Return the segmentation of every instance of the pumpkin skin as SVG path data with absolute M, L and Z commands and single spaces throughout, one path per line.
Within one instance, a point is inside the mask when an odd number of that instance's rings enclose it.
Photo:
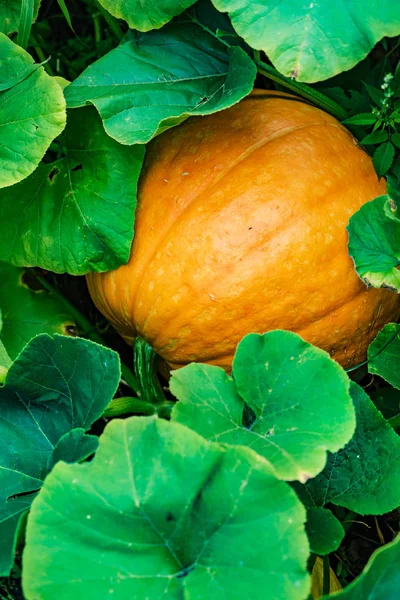
M 399 318 L 400 304 L 398 294 L 382 289 L 367 289 L 356 273 L 347 249 L 346 226 L 350 216 L 365 203 L 386 191 L 385 180 L 378 181 L 371 160 L 345 128 L 331 116 L 289 95 L 275 92 L 256 91 L 233 107 L 210 116 L 193 118 L 159 136 L 149 144 L 144 167 L 139 184 L 135 236 L 129 263 L 111 272 L 86 276 L 90 292 L 96 305 L 128 342 L 140 334 L 174 369 L 193 361 L 215 364 L 229 370 L 237 344 L 246 333 L 281 329 L 294 331 L 313 344 L 325 349 L 344 367 L 354 366 L 365 359 L 368 345 L 386 322 Z

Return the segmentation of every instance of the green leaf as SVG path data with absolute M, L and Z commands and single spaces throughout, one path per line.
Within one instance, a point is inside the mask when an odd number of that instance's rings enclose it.
M 65 127 L 66 119 L 65 102 L 61 88 L 50 76 L 45 73 L 42 67 L 36 68 L 30 55 L 10 40 L 4 34 L 0 33 L 0 62 L 2 66 L 0 78 L 0 83 L 20 80 L 20 82 L 12 87 L 0 92 L 0 128 L 1 134 L 0 157 L 0 187 L 10 186 L 24 179 L 34 171 L 54 138 L 58 136 Z M 32 68 L 32 74 L 26 75 L 28 68 Z
M 0 0 L 0 32 L 8 35 L 17 31 L 20 23 L 21 8 L 23 0 Z M 34 7 L 33 14 L 33 20 L 36 20 L 40 4 L 40 0 L 34 0 L 33 3 Z
M 361 139 L 360 143 L 364 145 L 375 144 L 379 144 L 386 141 L 388 138 L 388 132 L 384 130 L 378 130 L 369 134 L 363 138 Z
M 0 259 L 21 266 L 39 266 L 57 273 L 85 274 L 89 271 L 106 271 L 117 267 L 128 260 L 132 241 L 137 183 L 145 151 L 142 145 L 131 148 L 123 147 L 106 135 L 95 109 L 90 107 L 76 111 L 72 111 L 68 118 L 68 124 L 65 134 L 66 156 L 51 164 L 42 164 L 29 178 L 17 185 L 0 192 L 0 221 L 7 224 L 0 239 Z
M 304 529 L 305 510 L 289 486 L 274 476 L 267 462 L 247 448 L 228 448 L 208 442 L 186 427 L 160 419 L 134 417 L 123 420 L 114 420 L 106 427 L 94 460 L 81 466 L 58 463 L 46 480 L 44 488 L 34 503 L 27 527 L 27 542 L 24 552 L 23 588 L 28 600 L 35 598 L 65 600 L 72 598 L 111 598 L 118 600 L 129 598 L 165 599 L 202 598 L 210 600 L 247 598 L 250 589 L 252 600 L 302 600 L 309 590 L 309 577 L 306 571 L 308 544 Z
M 382 514 L 396 508 L 400 503 L 400 478 L 396 476 L 400 469 L 400 438 L 376 408 L 366 393 L 357 384 L 351 383 L 351 390 L 357 417 L 357 424 L 354 436 L 344 449 L 335 454 L 330 454 L 325 469 L 314 479 L 309 481 L 303 486 L 297 483 L 293 484 L 306 506 L 324 506 L 329 502 L 355 511 L 360 514 Z
M 363 81 L 363 85 L 369 96 L 376 105 L 380 107 L 385 96 L 383 91 L 379 89 L 364 82 Z
M 43 333 L 54 334 L 52 333 L 67 334 L 70 327 L 75 328 L 76 326 L 73 318 L 56 297 L 43 289 L 33 275 L 27 270 L 4 263 L 0 263 L 0 306 L 3 316 L 3 326 L 1 338 L 11 358 L 15 359 L 28 342 L 37 335 Z
M 386 142 L 378 147 L 374 153 L 372 158 L 375 169 L 377 173 L 378 177 L 382 177 L 390 168 L 393 162 L 395 152 L 394 147 L 391 142 Z
M 377 288 L 386 287 L 400 292 L 400 272 L 397 268 L 400 264 L 400 222 L 395 201 L 387 195 L 383 195 L 365 204 L 351 217 L 347 228 L 349 236 L 349 254 L 353 258 L 358 275 L 366 284 Z
M 174 407 L 172 418 L 193 429 L 208 439 L 230 444 L 247 445 L 269 460 L 278 476 L 283 479 L 305 481 L 319 473 L 325 465 L 327 450 L 336 451 L 348 442 L 354 432 L 355 420 L 354 411 L 349 393 L 349 380 L 343 369 L 324 352 L 303 341 L 297 334 L 283 331 L 273 331 L 263 335 L 249 334 L 238 345 L 233 364 L 233 378 L 227 376 L 222 369 L 208 365 L 192 364 L 173 372 L 170 384 L 171 391 L 181 401 Z M 245 404 L 254 412 L 254 418 L 251 423 L 246 423 Z
M 381 330 L 375 339 L 370 345 L 368 349 L 368 369 L 371 374 L 375 374 L 381 376 L 393 386 L 400 390 L 400 325 L 393 323 L 389 323 Z
M 368 5 L 357 2 L 294 2 L 290 0 L 282 0 L 278 2 L 271 0 L 212 0 L 218 10 L 229 13 L 234 28 L 252 48 L 265 51 L 276 68 L 283 74 L 310 83 L 326 79 L 351 68 L 364 58 L 378 41 L 385 36 L 394 36 L 400 33 L 400 13 L 396 4 L 389 0 L 369 0 Z
M 74 429 L 88 430 L 96 419 L 100 417 L 112 398 L 118 385 L 120 377 L 119 358 L 115 352 L 85 340 L 55 335 L 51 337 L 45 334 L 37 337 L 30 342 L 8 370 L 4 386 L 0 388 L 0 536 L 2 540 L 0 552 L 0 575 L 7 575 L 12 565 L 19 521 L 29 508 L 32 501 L 48 472 L 48 462 L 61 438 Z M 69 437 L 57 451 L 70 459 L 75 450 L 68 448 L 68 442 L 75 444 L 73 437 Z
M 400 585 L 400 535 L 391 543 L 387 544 L 374 552 L 363 572 L 351 583 L 342 591 L 332 596 L 323 596 L 323 600 L 332 600 L 332 598 L 340 600 L 398 600 Z
M 160 28 L 174 17 L 180 14 L 187 8 L 194 4 L 197 0 L 164 0 L 161 2 L 155 2 L 152 0 L 127 0 L 123 2 L 119 0 L 99 0 L 100 4 L 115 17 L 123 19 L 127 22 L 130 28 L 145 32 Z
M 400 133 L 395 133 L 391 135 L 391 142 L 398 148 L 400 148 Z
M 339 520 L 333 514 L 330 510 L 320 507 L 310 507 L 307 512 L 307 521 L 306 528 L 309 539 L 311 552 L 321 556 L 327 555 L 337 550 L 339 547 L 345 534 L 345 532 Z
M 47 461 L 47 468 L 49 472 L 57 462 L 62 461 L 69 463 L 79 462 L 87 458 L 97 450 L 99 443 L 99 438 L 94 435 L 90 435 L 86 434 L 84 429 L 80 428 L 76 428 L 69 431 L 59 439 Z
M 377 117 L 372 113 L 361 113 L 344 120 L 343 123 L 347 124 L 348 125 L 370 125 L 374 124 L 377 120 Z
M 146 143 L 154 136 L 180 123 L 192 115 L 206 115 L 231 106 L 251 92 L 256 74 L 256 67 L 247 54 L 239 47 L 228 48 L 196 23 L 174 22 L 159 31 L 136 35 L 129 33 L 121 45 L 87 68 L 65 91 L 68 107 L 75 108 L 89 102 L 94 104 L 102 117 L 105 129 L 108 134 L 122 144 Z

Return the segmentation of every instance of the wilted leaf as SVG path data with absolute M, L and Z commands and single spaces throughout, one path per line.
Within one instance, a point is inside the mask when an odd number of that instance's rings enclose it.
M 44 488 L 34 503 L 29 520 L 24 555 L 23 586 L 27 599 L 60 600 L 112 597 L 116 600 L 135 598 L 179 600 L 185 597 L 212 600 L 246 598 L 253 600 L 303 600 L 309 589 L 309 577 L 306 571 L 308 544 L 304 529 L 305 510 L 289 486 L 274 476 L 267 462 L 247 448 L 228 448 L 208 442 L 186 427 L 159 419 L 139 417 L 110 422 L 102 436 L 99 449 L 93 461 L 82 465 L 57 464 L 46 480 Z
M 311 595 L 314 600 L 318 600 L 322 597 L 324 577 L 323 576 L 323 558 L 317 557 L 312 571 L 311 578 L 312 583 L 311 588 Z M 335 573 L 330 566 L 329 573 L 329 583 L 330 593 L 341 591 L 342 587 Z M 333 598 L 330 595 L 330 600 Z
M 327 353 L 305 342 L 295 333 L 280 331 L 274 331 L 263 335 L 249 334 L 239 343 L 233 364 L 233 378 L 227 376 L 222 369 L 207 365 L 193 364 L 173 372 L 170 384 L 171 391 L 181 401 L 174 407 L 172 418 L 190 427 L 208 439 L 230 444 L 237 444 L 249 446 L 270 461 L 279 477 L 288 480 L 304 481 L 320 472 L 326 463 L 326 451 L 343 447 L 353 434 L 355 422 L 354 411 L 349 393 L 349 380 L 342 368 L 329 357 Z M 245 404 L 254 412 L 254 419 L 246 423 Z

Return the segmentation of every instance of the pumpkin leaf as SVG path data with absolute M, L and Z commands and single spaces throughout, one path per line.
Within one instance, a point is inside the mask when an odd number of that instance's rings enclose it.
M 99 443 L 99 438 L 94 435 L 86 434 L 84 429 L 80 428 L 75 428 L 64 434 L 58 441 L 49 457 L 48 456 L 47 467 L 49 472 L 57 462 L 62 461 L 69 463 L 79 462 L 87 458 L 97 450 Z
M 381 331 L 370 345 L 368 349 L 368 369 L 370 373 L 381 376 L 393 386 L 400 390 L 400 325 L 392 323 L 388 323 Z
M 326 468 L 314 479 L 309 481 L 303 486 L 297 483 L 293 484 L 306 506 L 324 506 L 329 502 L 355 511 L 360 514 L 382 514 L 396 508 L 400 503 L 400 480 L 392 475 L 400 470 L 400 438 L 376 408 L 366 393 L 356 383 L 352 383 L 350 388 L 357 416 L 357 423 L 354 436 L 344 449 L 334 454 L 329 454 Z
M 73 317 L 66 309 L 59 299 L 43 289 L 40 284 L 28 270 L 0 262 L 0 305 L 3 316 L 3 326 L 1 337 L 10 357 L 14 360 L 30 340 L 37 335 L 43 333 L 51 334 L 56 333 L 67 335 L 70 328 L 76 327 Z
M 382 144 L 377 148 L 372 157 L 374 166 L 377 173 L 378 177 L 385 175 L 390 168 L 393 162 L 395 151 L 393 144 L 391 142 L 387 142 Z
M 335 600 L 397 600 L 400 584 L 400 572 L 399 568 L 400 558 L 400 535 L 394 541 L 382 547 L 375 551 L 369 560 L 363 572 L 342 591 L 334 595 Z M 323 596 L 323 600 L 332 599 L 332 596 Z
M 353 258 L 358 275 L 366 284 L 377 288 L 386 287 L 400 292 L 400 270 L 396 267 L 400 266 L 400 222 L 396 202 L 387 195 L 383 195 L 365 204 L 351 217 L 347 228 L 349 236 L 349 254 Z
M 307 521 L 306 528 L 309 539 L 311 552 L 321 556 L 327 555 L 337 550 L 339 547 L 345 534 L 343 527 L 339 520 L 335 517 L 331 511 L 322 507 L 310 507 L 307 511 Z
M 210 600 L 244 598 L 251 587 L 253 600 L 302 600 L 308 592 L 309 577 L 306 571 L 308 544 L 304 529 L 305 510 L 288 485 L 274 476 L 267 462 L 247 448 L 224 447 L 207 441 L 182 425 L 148 417 L 134 417 L 123 420 L 114 420 L 107 426 L 94 459 L 83 465 L 58 463 L 46 480 L 44 487 L 34 503 L 28 524 L 24 557 L 23 588 L 28 600 L 39 597 L 43 600 L 111 596 L 117 600 L 132 597 L 154 599 L 206 598 Z
M 17 31 L 20 23 L 21 8 L 24 0 L 0 0 L 0 32 L 8 35 Z M 35 21 L 37 17 L 41 0 L 32 0 L 33 8 L 33 20 Z
M 180 14 L 187 8 L 194 4 L 197 0 L 165 0 L 161 3 L 156 3 L 151 0 L 127 0 L 123 3 L 118 0 L 99 0 L 100 4 L 115 17 L 123 19 L 127 22 L 130 28 L 145 32 L 162 27 L 164 25 L 174 17 Z
M 141 144 L 133 148 L 123 147 L 106 135 L 96 111 L 91 107 L 70 113 L 65 134 L 66 156 L 51 164 L 42 164 L 29 178 L 17 185 L 0 192 L 0 220 L 8 223 L 0 239 L 0 258 L 15 265 L 24 266 L 37 266 L 59 273 L 84 274 L 91 270 L 104 271 L 115 268 L 128 260 L 133 236 L 134 212 L 136 205 L 136 189 L 144 155 L 144 148 Z
M 354 411 L 349 393 L 349 380 L 342 368 L 323 351 L 305 342 L 296 334 L 283 331 L 275 331 L 263 335 L 249 334 L 238 345 L 233 364 L 233 377 L 228 377 L 222 369 L 208 365 L 192 364 L 173 372 L 170 384 L 171 391 L 180 400 L 173 409 L 172 418 L 193 429 L 208 439 L 230 444 L 237 444 L 249 446 L 270 461 L 277 475 L 283 479 L 304 481 L 320 472 L 325 464 L 327 450 L 337 450 L 345 445 L 354 432 L 355 420 Z M 250 423 L 246 423 L 245 405 L 255 414 Z
M 283 75 L 311 83 L 327 79 L 343 71 L 349 70 L 366 56 L 376 43 L 385 36 L 394 36 L 400 33 L 400 14 L 396 5 L 390 0 L 369 0 L 368 5 L 352 2 L 312 2 L 308 3 L 283 0 L 276 2 L 269 0 L 213 0 L 214 7 L 223 12 L 228 12 L 235 30 L 253 48 L 264 51 L 275 66 Z
M 143 34 L 128 33 L 119 47 L 113 50 L 87 68 L 65 91 L 68 107 L 75 108 L 90 102 L 94 104 L 100 113 L 106 132 L 120 143 L 129 145 L 148 142 L 154 136 L 180 123 L 192 115 L 206 115 L 231 106 L 251 92 L 256 74 L 256 67 L 247 54 L 239 47 L 229 48 L 196 23 L 184 21 L 167 24 L 162 30 Z
M 25 514 L 47 475 L 51 461 L 71 458 L 80 454 L 76 448 L 76 439 L 69 432 L 75 429 L 88 430 L 93 422 L 100 417 L 112 398 L 118 385 L 120 377 L 119 360 L 117 354 L 110 350 L 86 340 L 55 335 L 51 337 L 45 334 L 35 338 L 28 344 L 8 370 L 4 384 L 0 389 L 0 534 L 2 541 L 0 552 L 0 575 L 7 575 L 13 563 L 13 558 L 20 519 Z M 86 443 L 81 449 L 84 456 L 87 451 Z
M 0 32 L 0 62 L 2 66 L 2 73 L 0 77 L 0 84 L 7 84 L 6 89 L 0 92 L 0 124 L 1 134 L 0 157 L 0 187 L 10 186 L 24 179 L 34 171 L 51 143 L 64 129 L 66 121 L 65 101 L 60 86 L 46 73 L 42 67 L 36 68 L 31 56 L 20 47 L 15 44 L 5 35 Z M 10 80 L 14 85 L 9 87 Z

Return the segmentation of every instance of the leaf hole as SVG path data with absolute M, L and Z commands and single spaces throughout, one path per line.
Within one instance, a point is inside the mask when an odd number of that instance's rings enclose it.
M 49 173 L 48 176 L 48 180 L 49 178 L 50 183 L 54 183 L 53 182 L 55 178 L 60 172 L 60 171 L 57 167 L 53 167 Z
M 83 168 L 82 164 L 79 164 L 77 165 L 70 170 L 73 172 L 75 172 L 83 169 Z

